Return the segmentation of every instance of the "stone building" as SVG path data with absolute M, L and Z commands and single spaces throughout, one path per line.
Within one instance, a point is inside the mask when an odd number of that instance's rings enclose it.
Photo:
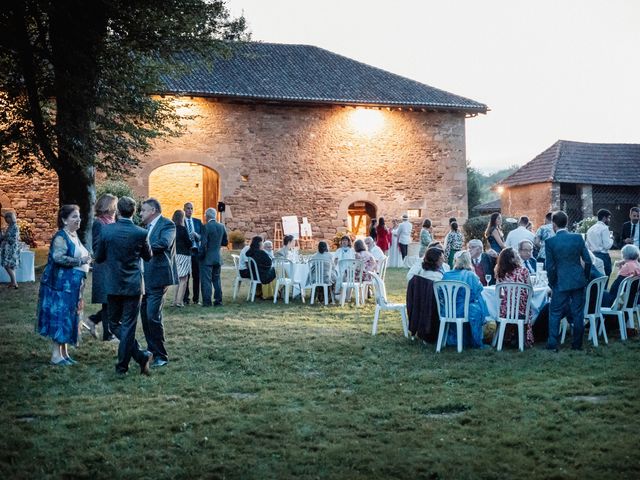
M 407 212 L 418 225 L 425 216 L 433 219 L 437 234 L 443 234 L 447 218 L 454 215 L 463 221 L 467 218 L 465 119 L 487 111 L 484 105 L 312 46 L 259 43 L 242 44 L 231 58 L 215 60 L 212 70 L 198 64 L 190 73 L 165 79 L 166 89 L 158 94 L 172 98 L 180 112 L 193 115 L 182 137 L 159 142 L 128 181 L 138 196 L 159 198 L 168 217 L 186 201 L 194 201 L 196 216 L 202 216 L 204 209 L 222 202 L 227 206 L 222 218 L 229 229 L 239 229 L 247 235 L 262 234 L 272 238 L 275 224 L 284 214 L 308 218 L 315 238 L 333 238 L 336 232 L 348 229 L 363 235 L 371 217 L 398 217 Z M 0 191 L 11 198 L 11 189 L 0 174 Z M 196 65 L 196 59 L 186 54 L 179 60 Z
M 545 214 L 549 211 L 562 209 L 568 214 L 570 225 L 587 217 L 595 215 L 599 209 L 606 208 L 612 212 L 611 229 L 618 244 L 622 224 L 627 220 L 630 207 L 640 205 L 640 144 L 616 144 L 586 143 L 560 140 L 518 170 L 498 183 L 497 187 L 501 194 L 501 209 L 503 216 L 517 217 L 523 215 L 529 216 L 537 227 L 543 223 Z

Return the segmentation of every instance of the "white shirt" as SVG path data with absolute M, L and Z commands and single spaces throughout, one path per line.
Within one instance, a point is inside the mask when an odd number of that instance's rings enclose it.
M 240 270 L 244 270 L 248 269 L 248 262 L 246 254 L 249 249 L 249 246 L 245 246 L 240 252 L 239 256 L 238 269 Z
M 74 236 L 68 235 L 69 238 L 75 247 L 74 254 L 74 258 L 79 258 L 79 259 L 88 255 L 88 251 L 80 241 L 78 237 Z M 81 265 L 74 267 L 74 269 L 82 271 L 88 274 L 89 270 L 89 264 L 81 264 Z
M 157 217 L 153 219 L 151 223 L 147 225 L 149 226 L 147 228 L 148 232 L 147 237 L 149 238 L 153 229 L 158 221 L 158 220 L 160 217 L 160 215 L 157 216 Z
M 411 236 L 413 225 L 408 221 L 403 221 L 398 227 L 398 243 L 407 245 L 411 243 Z
M 369 251 L 372 255 L 376 261 L 377 264 L 385 255 L 381 248 L 374 244 L 372 248 L 369 249 Z
M 601 221 L 599 221 L 588 229 L 586 236 L 586 242 L 588 249 L 595 253 L 596 252 L 608 253 L 608 251 L 611 247 L 613 243 L 613 240 L 610 236 L 609 227 Z
M 505 245 L 513 249 L 517 252 L 519 243 L 523 240 L 528 240 L 534 242 L 535 235 L 531 232 L 524 226 L 519 226 L 514 230 L 509 233 L 505 241 Z
M 429 280 L 436 281 L 442 280 L 443 276 L 441 272 L 437 271 L 430 271 L 422 269 L 422 262 L 416 262 L 409 271 L 406 276 L 408 281 L 416 275 L 424 278 Z
M 185 217 L 185 226 L 190 235 L 190 239 L 191 237 L 192 239 L 192 247 L 198 247 L 196 239 L 195 241 L 195 236 L 191 236 L 193 234 L 198 232 L 195 232 L 195 228 L 192 217 Z

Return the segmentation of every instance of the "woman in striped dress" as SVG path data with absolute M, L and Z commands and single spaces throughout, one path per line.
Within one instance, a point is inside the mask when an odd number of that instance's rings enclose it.
M 184 221 L 185 216 L 183 210 L 176 210 L 173 215 L 172 220 L 176 226 L 176 259 L 179 283 L 176 289 L 172 305 L 178 307 L 184 307 L 183 299 L 191 269 L 191 247 L 192 243 L 189 237 L 189 234 Z

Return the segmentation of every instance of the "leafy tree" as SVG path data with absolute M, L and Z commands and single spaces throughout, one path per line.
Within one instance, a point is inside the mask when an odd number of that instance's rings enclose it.
M 482 174 L 472 167 L 467 162 L 467 186 L 468 208 L 469 216 L 473 215 L 473 209 L 476 205 L 480 204 L 481 195 L 482 195 L 479 178 Z
M 187 50 L 199 55 L 205 65 L 215 54 L 228 54 L 232 48 L 231 41 L 248 39 L 243 18 L 232 19 L 222 0 L 5 0 L 0 8 L 0 166 L 3 170 L 14 169 L 21 174 L 32 175 L 43 169 L 53 169 L 59 178 L 59 200 L 61 204 L 75 203 L 80 206 L 83 220 L 81 234 L 85 241 L 90 240 L 92 207 L 95 201 L 95 170 L 116 174 L 127 172 L 137 165 L 139 156 L 149 151 L 152 139 L 181 134 L 180 118 L 169 100 L 150 95 L 162 90 L 162 76 L 176 73 L 188 67 L 172 61 L 176 53 Z

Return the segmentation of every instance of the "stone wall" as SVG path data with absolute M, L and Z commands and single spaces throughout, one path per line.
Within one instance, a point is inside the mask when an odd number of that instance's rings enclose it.
M 377 217 L 398 218 L 409 209 L 419 209 L 421 217 L 414 220 L 414 238 L 418 237 L 422 218 L 432 218 L 436 237 L 441 238 L 446 234 L 448 217 L 455 216 L 463 224 L 467 217 L 465 130 L 465 114 L 385 110 L 368 110 L 334 106 L 309 107 L 219 102 L 211 99 L 176 100 L 180 111 L 197 115 L 187 126 L 187 133 L 182 137 L 160 142 L 128 180 L 138 196 L 149 196 L 149 177 L 157 167 L 177 163 L 198 164 L 212 169 L 219 174 L 219 199 L 228 205 L 223 220 L 229 229 L 240 229 L 248 237 L 258 233 L 272 238 L 274 222 L 284 215 L 307 217 L 312 226 L 314 239 L 332 239 L 336 232 L 346 230 L 349 204 L 365 200 L 375 205 Z M 33 222 L 38 240 L 47 241 L 55 230 L 55 216 L 57 209 L 57 182 L 54 174 L 27 180 L 0 172 L 0 193 L 8 199 L 20 218 L 26 218 Z M 168 216 L 183 203 L 185 192 L 182 188 L 164 201 L 164 212 Z M 191 178 L 194 190 L 186 194 L 198 209 L 199 192 Z
M 501 210 L 503 217 L 509 217 L 518 218 L 523 215 L 528 216 L 536 229 L 544 223 L 545 215 L 550 211 L 555 210 L 560 208 L 559 191 L 557 184 L 547 183 L 538 183 L 529 185 L 517 186 L 505 188 L 501 195 Z
M 52 235 L 57 229 L 58 194 L 57 175 L 52 172 L 43 172 L 32 177 L 22 177 L 11 171 L 0 173 L 0 202 L 3 213 L 9 210 L 15 211 L 19 221 L 25 221 L 31 226 L 38 246 L 48 245 Z M 5 227 L 3 219 L 1 227 Z
M 149 175 L 160 166 L 180 162 L 197 163 L 215 170 L 220 176 L 220 200 L 228 204 L 223 220 L 229 229 L 241 229 L 248 237 L 258 233 L 272 238 L 274 222 L 284 215 L 306 216 L 312 225 L 314 238 L 333 238 L 336 232 L 345 229 L 348 208 L 351 203 L 364 200 L 375 204 L 377 216 L 399 217 L 408 209 L 420 209 L 422 218 L 431 217 L 437 236 L 444 236 L 448 217 L 455 216 L 463 223 L 467 217 L 464 114 L 355 109 L 335 106 L 313 107 L 228 103 L 196 98 L 189 100 L 177 100 L 180 110 L 198 116 L 188 124 L 186 135 L 157 145 L 138 172 L 129 180 L 138 195 L 145 196 L 149 193 Z M 422 219 L 416 219 L 414 233 L 417 237 Z

